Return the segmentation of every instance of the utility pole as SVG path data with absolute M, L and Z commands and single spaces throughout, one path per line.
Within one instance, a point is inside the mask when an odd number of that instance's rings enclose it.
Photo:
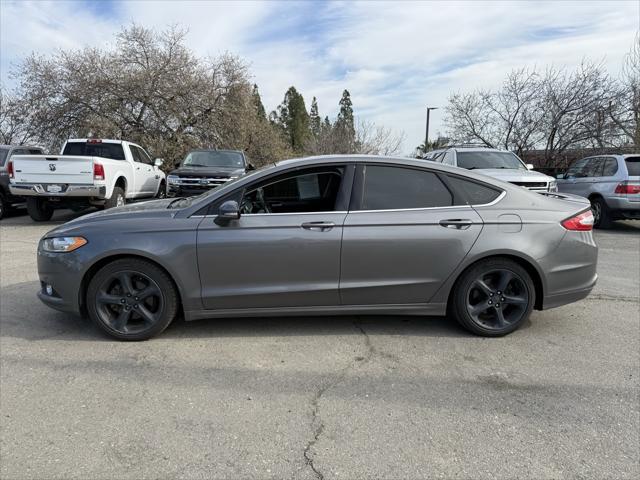
M 427 107 L 426 123 L 425 144 L 425 154 L 429 149 L 429 142 L 428 144 L 429 132 L 430 112 L 431 110 L 435 110 L 439 108 L 437 107 Z

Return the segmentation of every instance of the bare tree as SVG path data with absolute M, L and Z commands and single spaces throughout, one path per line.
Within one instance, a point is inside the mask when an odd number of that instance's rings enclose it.
M 636 148 L 640 147 L 640 31 L 635 34 L 634 42 L 630 50 L 625 57 L 620 82 L 620 87 L 617 98 L 611 105 L 608 111 L 610 118 L 621 131 L 626 141 L 633 144 Z
M 31 119 L 30 109 L 25 107 L 25 105 L 16 97 L 0 90 L 0 144 L 20 144 L 33 143 L 38 141 Z
M 355 153 L 361 154 L 382 155 L 390 156 L 399 154 L 402 148 L 404 141 L 404 133 L 399 134 L 385 127 L 376 125 L 372 122 L 364 120 L 357 120 L 355 129 L 356 141 Z

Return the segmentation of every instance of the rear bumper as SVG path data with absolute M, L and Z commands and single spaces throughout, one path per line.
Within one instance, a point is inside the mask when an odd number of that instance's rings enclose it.
M 106 186 L 94 185 L 52 184 L 30 184 L 22 183 L 20 184 L 10 184 L 10 190 L 12 194 L 24 197 L 30 196 L 49 197 L 47 198 L 60 197 L 90 197 L 106 199 Z M 52 185 L 57 185 L 63 189 L 59 192 L 54 192 L 48 191 L 48 187 Z
M 585 298 L 591 293 L 597 281 L 597 273 L 593 279 L 590 286 L 574 290 L 551 295 L 545 295 L 543 299 L 542 309 L 544 310 L 557 307 L 576 302 Z
M 640 197 L 637 201 L 632 201 L 625 195 L 618 196 L 613 196 L 605 197 L 605 201 L 609 209 L 614 215 L 626 218 L 640 218 Z

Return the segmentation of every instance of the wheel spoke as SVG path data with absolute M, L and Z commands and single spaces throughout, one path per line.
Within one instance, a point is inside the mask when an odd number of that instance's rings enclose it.
M 122 293 L 126 293 L 133 294 L 134 292 L 134 288 L 132 283 L 130 274 L 125 272 L 121 272 L 117 277 L 124 292 Z
M 148 310 L 148 309 L 145 305 L 141 304 L 139 304 L 137 311 L 137 312 L 145 322 L 145 323 L 150 324 L 155 324 L 157 320 L 157 315 Z
M 124 308 L 112 323 L 113 328 L 118 331 L 122 331 L 126 330 L 126 326 L 130 318 L 132 311 Z
M 470 315 L 474 317 L 474 318 L 478 316 L 480 314 L 492 307 L 484 302 L 481 302 L 477 304 L 472 306 L 468 309 Z
M 513 273 L 507 270 L 504 270 L 500 272 L 501 274 L 500 279 L 498 285 L 498 289 L 499 291 L 504 292 L 507 288 L 514 276 Z
M 98 297 L 97 295 L 96 300 L 98 303 L 110 305 L 121 305 L 121 296 L 113 295 L 109 294 L 105 292 L 99 292 Z
M 502 300 L 503 305 L 504 304 L 519 305 L 525 305 L 529 302 L 527 298 L 523 296 L 503 295 L 504 300 Z
M 495 309 L 496 315 L 497 323 L 500 328 L 505 327 L 506 323 L 503 312 L 501 307 Z
M 160 291 L 158 287 L 154 284 L 152 283 L 136 294 L 136 295 L 141 301 L 151 296 L 156 295 L 160 296 Z
M 488 296 L 488 295 L 492 293 L 492 289 L 481 279 L 478 279 L 473 282 L 472 287 L 474 287 L 480 290 Z

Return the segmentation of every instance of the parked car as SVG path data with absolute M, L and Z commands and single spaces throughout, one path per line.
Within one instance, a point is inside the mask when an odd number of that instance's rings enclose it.
M 167 175 L 168 196 L 187 196 L 198 195 L 212 188 L 217 187 L 246 173 L 254 168 L 247 160 L 244 152 L 235 150 L 200 149 L 189 152 L 184 159 L 176 164 L 176 168 Z
M 13 209 L 24 204 L 25 199 L 14 195 L 10 192 L 10 181 L 7 167 L 9 159 L 14 155 L 35 154 L 35 155 L 45 153 L 40 147 L 20 145 L 0 145 L 0 220 L 9 212 Z
M 594 225 L 598 228 L 610 228 L 613 221 L 617 219 L 640 219 L 640 154 L 628 155 L 603 155 L 588 157 L 575 161 L 563 175 L 558 175 L 558 185 L 559 191 L 582 196 L 588 198 L 591 204 L 594 215 Z
M 478 172 L 534 191 L 551 192 L 557 191 L 557 183 L 555 179 L 540 172 L 533 171 L 533 165 L 524 163 L 519 157 L 512 152 L 484 147 L 460 145 L 434 151 L 428 153 L 424 159 L 472 170 L 478 170 Z
M 359 314 L 450 315 L 475 334 L 490 336 L 505 335 L 524 323 L 533 309 L 549 309 L 585 298 L 596 283 L 597 248 L 591 233 L 593 218 L 588 200 L 577 196 L 532 192 L 475 172 L 419 160 L 364 156 L 327 156 L 287 161 L 250 173 L 196 197 L 158 200 L 89 214 L 53 229 L 40 240 L 38 248 L 39 298 L 53 308 L 89 316 L 105 333 L 122 340 L 143 340 L 163 332 L 180 310 L 186 320 L 216 317 Z
M 99 208 L 110 208 L 123 205 L 127 199 L 133 199 L 165 196 L 165 173 L 159 168 L 163 161 L 157 158 L 154 162 L 143 148 L 129 141 L 101 139 L 70 139 L 65 144 L 60 155 L 28 155 L 14 156 L 9 162 L 10 189 L 12 194 L 26 197 L 28 213 L 36 221 L 48 221 L 56 208 L 82 209 L 93 205 Z

